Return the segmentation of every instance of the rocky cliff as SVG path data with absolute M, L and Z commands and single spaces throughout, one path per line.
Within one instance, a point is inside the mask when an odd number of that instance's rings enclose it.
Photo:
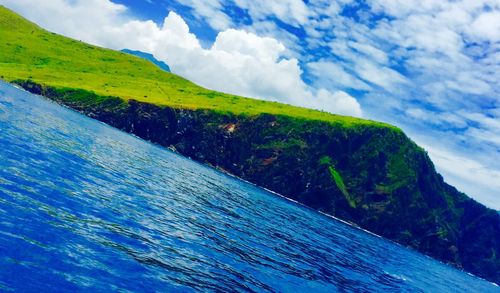
M 363 126 L 346 128 L 339 124 L 277 115 L 262 114 L 253 116 L 233 114 L 210 110 L 190 110 L 161 107 L 132 100 L 125 101 L 116 97 L 103 97 L 87 91 L 45 87 L 29 81 L 17 81 L 19 85 L 31 92 L 42 95 L 122 130 L 175 150 L 195 160 L 206 163 L 319 210 L 356 224 L 368 230 L 492 281 L 500 283 L 500 217 L 498 213 L 483 206 L 444 182 L 426 153 L 397 128 Z

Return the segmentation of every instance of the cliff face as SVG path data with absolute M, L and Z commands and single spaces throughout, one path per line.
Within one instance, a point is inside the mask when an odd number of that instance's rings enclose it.
M 498 213 L 483 206 L 444 182 L 441 176 L 437 174 L 428 155 L 401 132 L 393 128 L 363 126 L 346 128 L 332 123 L 265 114 L 250 116 L 203 110 L 187 110 L 156 106 L 131 100 L 127 101 L 114 97 L 104 97 L 80 90 L 65 90 L 43 87 L 32 82 L 20 81 L 19 85 L 36 94 L 42 95 L 106 123 L 150 141 L 173 148 L 182 154 L 224 170 L 239 177 L 298 201 L 313 208 L 354 223 L 368 230 L 500 284 L 500 217 Z

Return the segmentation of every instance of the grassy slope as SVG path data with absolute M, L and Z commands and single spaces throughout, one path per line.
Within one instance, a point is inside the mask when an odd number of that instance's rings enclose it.
M 255 115 L 260 113 L 279 114 L 308 119 L 326 121 L 348 127 L 369 125 L 379 127 L 390 127 L 399 131 L 397 128 L 383 123 L 332 114 L 283 104 L 252 99 L 217 92 L 200 87 L 185 79 L 161 70 L 148 61 L 123 53 L 90 45 L 46 31 L 0 5 L 0 78 L 7 81 L 30 79 L 41 84 L 58 88 L 76 88 L 92 91 L 99 95 L 120 97 L 124 99 L 133 99 L 158 105 L 190 109 L 209 109 L 237 114 Z

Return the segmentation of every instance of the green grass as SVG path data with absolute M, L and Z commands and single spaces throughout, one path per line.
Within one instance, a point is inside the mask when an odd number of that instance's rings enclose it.
M 318 163 L 321 165 L 324 165 L 328 166 L 333 164 L 332 161 L 332 160 L 328 155 L 327 157 L 326 155 L 321 157 Z
M 331 157 L 327 156 L 322 156 L 319 160 L 318 162 L 320 165 L 327 166 L 329 172 L 332 179 L 335 183 L 337 187 L 341 192 L 344 196 L 347 201 L 352 208 L 356 208 L 356 202 L 353 197 L 349 194 L 346 187 L 341 175 L 340 174 L 335 168 L 333 163 Z
M 352 208 L 356 208 L 356 204 L 355 200 L 351 197 L 347 190 L 343 180 L 341 176 L 338 172 L 333 166 L 329 166 L 328 169 L 332 178 L 334 181 L 336 185 L 342 193 Z
M 181 77 L 163 71 L 148 61 L 123 53 L 90 45 L 46 31 L 4 7 L 0 5 L 0 78 L 9 82 L 16 80 L 31 80 L 42 85 L 58 88 L 82 89 L 104 96 L 116 96 L 125 100 L 131 99 L 174 108 L 195 109 L 208 109 L 236 114 L 257 115 L 263 113 L 292 116 L 298 118 L 324 121 L 348 127 L 369 125 L 379 127 L 389 127 L 399 131 L 396 127 L 384 123 L 331 114 L 325 112 L 296 107 L 274 102 L 270 102 L 236 96 L 205 89 Z

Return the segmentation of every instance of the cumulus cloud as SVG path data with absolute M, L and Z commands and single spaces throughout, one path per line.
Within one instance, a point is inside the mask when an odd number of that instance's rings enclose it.
M 345 92 L 341 91 L 337 91 L 333 93 L 324 89 L 320 89 L 315 97 L 311 106 L 313 108 L 322 110 L 323 109 L 327 111 L 343 113 L 344 112 L 352 112 L 356 116 L 360 116 L 362 112 L 359 104 L 356 99 L 351 96 Z M 324 109 L 326 104 L 328 108 Z
M 99 0 L 77 1 L 54 0 L 48 1 L 26 0 L 1 0 L 0 4 L 12 9 L 20 13 L 24 16 L 51 31 L 53 31 L 78 39 L 85 40 L 92 43 L 100 43 L 102 37 L 95 32 L 108 29 L 114 24 L 109 21 L 114 20 L 121 19 L 127 10 L 125 6 L 116 4 L 112 2 Z
M 242 30 L 228 29 L 220 32 L 211 48 L 204 49 L 195 35 L 191 33 L 188 26 L 181 16 L 174 12 L 169 13 L 161 26 L 151 21 L 142 21 L 129 17 L 124 6 L 115 4 L 107 0 L 71 1 L 58 0 L 44 1 L 24 0 L 20 1 L 2 0 L 0 2 L 18 11 L 40 24 L 56 32 L 99 45 L 116 49 L 128 48 L 152 53 L 158 58 L 168 63 L 173 71 L 205 87 L 229 93 L 276 101 L 343 114 L 358 116 L 362 114 L 359 103 L 345 92 L 331 92 L 325 89 L 314 89 L 305 84 L 301 77 L 302 71 L 296 58 L 282 58 L 286 47 L 274 38 L 260 36 Z M 240 5 L 247 5 L 249 9 L 261 9 L 268 8 L 281 17 L 289 17 L 298 22 L 305 21 L 305 16 L 294 12 L 297 7 L 302 8 L 297 1 L 288 1 L 288 8 L 283 9 L 271 4 L 260 6 L 242 1 Z M 216 1 L 202 3 L 193 0 L 189 3 L 196 6 L 202 11 L 208 11 L 219 7 Z
M 224 51 L 230 53 L 237 53 L 254 57 L 261 60 L 268 61 L 274 61 L 279 58 L 285 49 L 284 45 L 273 38 L 265 37 L 260 37 L 254 34 L 238 30 L 230 29 L 220 33 L 212 47 L 215 50 Z

